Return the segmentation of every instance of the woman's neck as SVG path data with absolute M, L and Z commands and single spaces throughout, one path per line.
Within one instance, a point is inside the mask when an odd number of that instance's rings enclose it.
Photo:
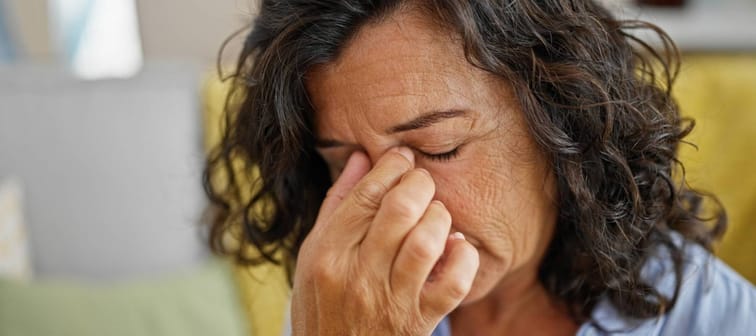
M 481 300 L 460 307 L 451 314 L 452 334 L 460 336 L 495 335 L 574 335 L 579 327 L 571 318 L 565 305 L 553 298 L 534 276 L 511 277 L 508 281 L 500 283 L 494 290 Z

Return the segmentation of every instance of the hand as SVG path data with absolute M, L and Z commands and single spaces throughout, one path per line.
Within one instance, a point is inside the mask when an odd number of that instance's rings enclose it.
M 292 303 L 292 330 L 294 335 L 429 335 L 442 318 L 453 310 L 468 293 L 478 268 L 478 252 L 459 233 L 450 235 L 451 216 L 442 203 L 434 200 L 435 184 L 427 171 L 414 167 L 414 155 L 408 148 L 396 148 L 387 152 L 371 170 L 370 161 L 364 153 L 356 152 L 350 158 L 343 172 L 326 196 L 313 229 L 300 248 L 294 280 Z

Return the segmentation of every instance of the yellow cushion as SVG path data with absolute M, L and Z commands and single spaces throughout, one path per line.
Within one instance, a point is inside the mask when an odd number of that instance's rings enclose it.
M 718 249 L 719 256 L 752 282 L 756 281 L 756 244 L 752 244 L 756 236 L 756 145 L 756 55 L 699 55 L 685 57 L 679 83 L 674 92 L 685 115 L 696 119 L 697 125 L 688 140 L 698 146 L 698 150 L 689 145 L 682 145 L 680 155 L 687 169 L 687 176 L 691 186 L 712 192 L 719 197 L 728 212 L 729 226 L 722 243 Z
M 273 265 L 262 265 L 253 267 L 237 267 L 234 274 L 239 286 L 250 327 L 251 335 L 256 336 L 278 336 L 282 334 L 284 317 L 289 294 L 289 288 L 284 268 Z M 221 82 L 213 72 L 205 81 L 203 91 L 204 121 L 204 145 L 208 150 L 220 141 L 224 103 L 226 94 L 229 88 L 228 82 Z
M 235 273 L 237 281 L 241 290 L 241 294 L 251 327 L 251 334 L 257 336 L 278 336 L 282 334 L 284 320 L 289 294 L 289 288 L 283 268 L 272 265 L 264 265 L 253 267 L 238 267 Z

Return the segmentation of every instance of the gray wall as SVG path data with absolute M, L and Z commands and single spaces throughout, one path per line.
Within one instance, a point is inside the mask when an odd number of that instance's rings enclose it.
M 133 79 L 84 82 L 70 78 L 65 71 L 54 66 L 55 58 L 47 22 L 47 0 L 1 0 L 14 13 L 12 17 L 28 63 L 0 69 L 0 176 L 18 175 L 25 184 L 26 210 L 35 274 L 39 277 L 68 277 L 92 279 L 120 279 L 170 271 L 192 266 L 207 256 L 197 225 L 206 200 L 200 188 L 202 164 L 199 89 L 203 74 L 214 65 L 219 47 L 225 38 L 251 21 L 254 0 L 136 0 L 146 65 L 144 71 Z M 231 59 L 238 47 L 229 49 Z
M 200 111 L 197 69 L 191 66 L 160 64 L 148 66 L 143 73 L 134 79 L 85 82 L 74 80 L 54 68 L 40 67 L 0 68 L 0 176 L 14 175 L 20 177 L 25 187 L 25 213 L 28 226 L 35 277 L 68 277 L 92 279 L 121 279 L 174 271 L 192 266 L 205 259 L 206 251 L 198 230 L 199 217 L 205 202 L 201 189 L 202 151 L 200 141 Z

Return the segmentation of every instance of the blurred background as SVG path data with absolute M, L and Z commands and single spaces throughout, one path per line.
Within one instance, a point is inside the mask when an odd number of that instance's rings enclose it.
M 216 61 L 230 67 L 241 42 L 241 36 L 231 40 L 222 58 L 217 55 L 224 40 L 253 21 L 257 4 L 249 0 L 0 0 L 0 335 L 280 335 L 288 289 L 281 269 L 268 266 L 245 270 L 210 257 L 197 226 L 205 201 L 201 188 L 201 173 L 205 150 L 217 142 L 219 121 L 227 85 L 217 78 Z M 691 186 L 716 193 L 729 212 L 730 228 L 717 252 L 722 258 L 753 282 L 756 278 L 756 68 L 756 0 L 604 0 L 621 17 L 651 21 L 667 31 L 683 51 L 683 69 L 675 94 L 685 114 L 699 121 L 689 140 L 699 147 L 683 146 L 681 154 Z

